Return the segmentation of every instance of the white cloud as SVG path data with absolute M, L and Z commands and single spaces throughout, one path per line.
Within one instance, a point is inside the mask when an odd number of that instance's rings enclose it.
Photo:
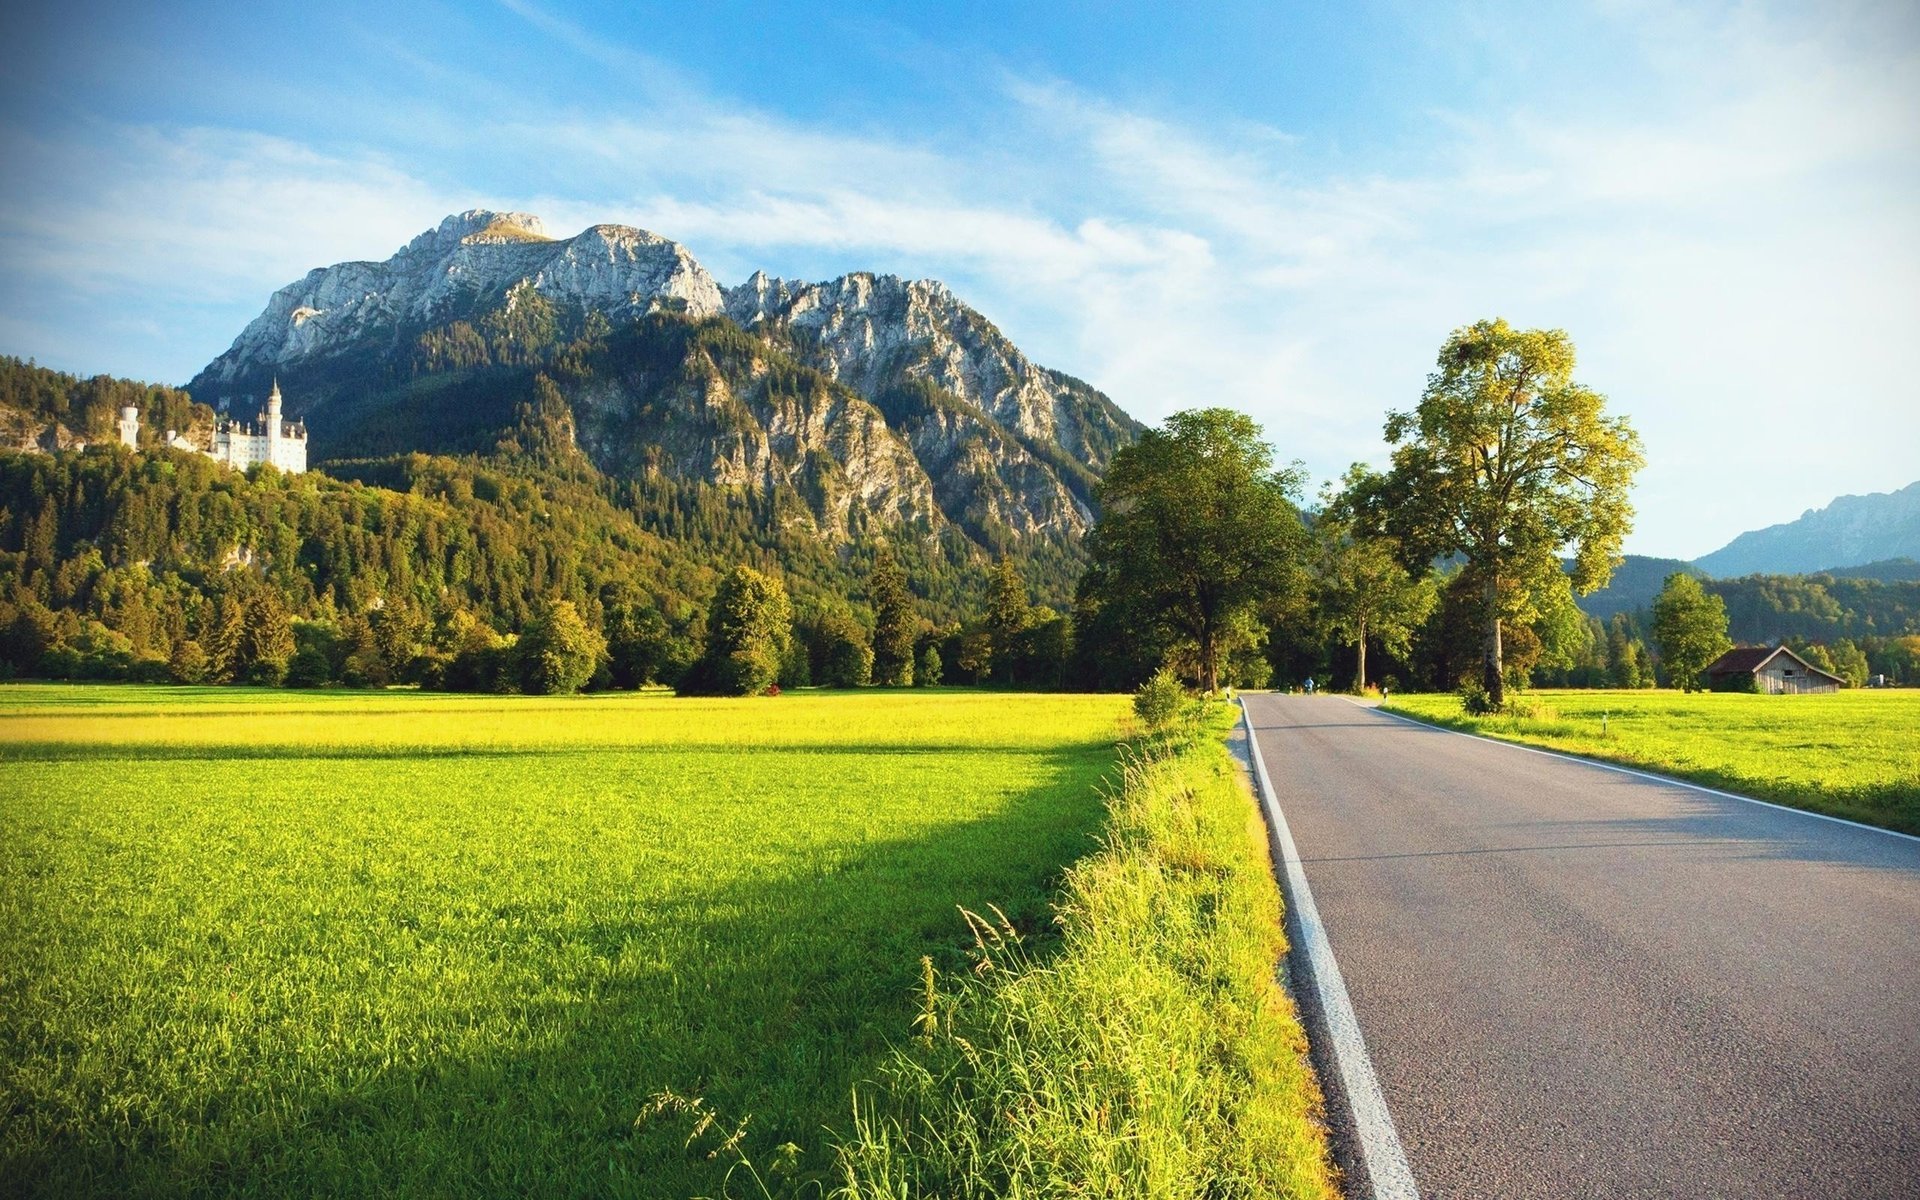
M 1434 351 L 1450 328 L 1488 314 L 1571 330 L 1583 352 L 1582 376 L 1632 416 L 1649 441 L 1636 550 L 1694 555 L 1762 521 L 1785 519 L 1838 493 L 1908 483 L 1920 428 L 1907 397 L 1920 369 L 1920 221 L 1909 198 L 1920 177 L 1920 116 L 1911 37 L 1840 47 L 1741 8 L 1707 18 L 1665 6 L 1627 5 L 1616 15 L 1663 86 L 1631 119 L 1598 95 L 1503 113 L 1430 115 L 1433 155 L 1421 169 L 1330 174 L 1295 133 L 1240 121 L 1202 130 L 1047 81 L 1008 80 L 998 139 L 975 145 L 806 125 L 706 94 L 662 65 L 516 0 L 507 5 L 577 53 L 635 74 L 637 98 L 571 113 L 514 105 L 508 120 L 468 122 L 456 96 L 416 120 L 448 149 L 432 178 L 380 152 L 327 152 L 238 130 L 121 128 L 80 144 L 11 143 L 7 157 L 71 188 L 40 187 L 0 210 L 0 239 L 18 284 L 141 299 L 145 314 L 202 311 L 230 337 L 272 289 L 317 264 L 387 254 L 443 214 L 487 200 L 447 181 L 491 181 L 497 205 L 542 213 L 555 232 L 624 219 L 677 238 L 735 282 L 747 270 L 874 269 L 945 278 L 1039 360 L 1087 378 L 1146 420 L 1195 404 L 1231 404 L 1262 419 L 1282 452 L 1330 478 L 1354 458 L 1379 458 L 1383 411 L 1415 402 Z M 1790 480 L 1727 471 L 1724 464 L 1761 455 L 1789 428 L 1805 461 Z M 16 341 L 54 327 L 9 298 L 0 335 Z M 182 378 L 225 342 L 151 369 L 114 368 Z

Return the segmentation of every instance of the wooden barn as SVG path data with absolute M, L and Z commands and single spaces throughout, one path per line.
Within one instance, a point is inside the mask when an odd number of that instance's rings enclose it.
M 1840 678 L 1808 663 L 1785 646 L 1763 647 L 1735 647 L 1706 668 L 1710 688 L 1716 691 L 1757 692 L 1767 694 L 1829 693 L 1838 691 L 1843 682 Z

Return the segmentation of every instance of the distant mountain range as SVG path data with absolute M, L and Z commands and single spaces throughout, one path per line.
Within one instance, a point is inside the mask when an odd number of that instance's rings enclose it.
M 1797 520 L 1741 534 L 1724 547 L 1694 560 L 1694 565 L 1712 577 L 1727 578 L 1757 573 L 1804 574 L 1904 558 L 1920 558 L 1920 481 L 1894 492 L 1841 496 L 1822 509 L 1810 509 Z
M 1840 578 L 1876 580 L 1889 583 L 1920 580 L 1920 481 L 1894 492 L 1840 497 L 1824 508 L 1808 510 L 1797 520 L 1741 534 L 1723 548 L 1691 561 L 1628 555 L 1605 588 L 1579 600 L 1583 610 L 1600 618 L 1647 608 L 1669 575 L 1683 570 L 1704 578 L 1731 579 L 1752 575 L 1803 575 L 1821 573 Z
M 713 488 L 758 496 L 769 519 L 836 543 L 889 527 L 937 538 L 953 532 L 987 553 L 1042 552 L 1072 560 L 1093 517 L 1093 487 L 1115 451 L 1135 439 L 1142 426 L 1090 385 L 1033 363 L 991 323 L 941 284 L 859 272 L 816 284 L 756 275 L 725 289 L 678 243 L 640 229 L 600 224 L 568 239 L 549 238 L 537 216 L 477 210 L 449 217 L 383 262 L 349 262 L 318 269 L 275 293 L 264 311 L 187 386 L 196 399 L 246 413 L 277 377 L 290 415 L 307 421 L 315 461 L 413 452 L 486 453 L 512 431 L 538 392 L 550 420 L 609 479 Z

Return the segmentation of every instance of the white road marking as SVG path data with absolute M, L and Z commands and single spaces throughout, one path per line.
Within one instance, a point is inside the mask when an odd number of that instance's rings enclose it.
M 1376 705 L 1365 705 L 1349 697 L 1341 697 L 1359 707 L 1372 709 L 1382 715 L 1426 729 L 1470 738 L 1483 742 L 1637 777 L 1657 783 L 1680 787 L 1723 798 L 1766 807 L 1778 811 L 1830 822 L 1858 829 L 1920 843 L 1920 837 L 1859 822 L 1762 800 L 1694 783 L 1681 779 L 1570 754 L 1450 728 L 1383 709 Z
M 1374 1200 L 1418 1200 L 1417 1188 L 1364 1043 L 1360 1027 L 1310 890 L 1299 854 L 1278 803 L 1255 734 L 1247 704 L 1242 697 L 1243 723 L 1264 811 L 1280 849 L 1288 901 L 1299 924 L 1301 936 L 1300 952 L 1305 956 L 1332 1044 L 1330 1048 L 1341 1080 Z

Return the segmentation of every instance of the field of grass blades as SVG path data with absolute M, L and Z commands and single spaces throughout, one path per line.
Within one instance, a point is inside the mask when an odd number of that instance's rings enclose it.
M 1763 800 L 1920 835 L 1920 690 L 1846 690 L 1835 694 L 1787 696 L 1663 691 L 1541 691 L 1525 694 L 1517 714 L 1475 718 L 1463 713 L 1459 696 L 1444 694 L 1393 695 L 1388 709 L 1447 727 L 1653 771 Z
M 688 701 L 657 694 L 543 699 L 103 686 L 0 686 L 0 1191 L 55 1196 L 717 1196 L 745 1181 L 661 1096 L 692 1097 L 744 1132 L 735 1146 L 761 1163 L 781 1158 L 790 1195 L 817 1195 L 834 1175 L 837 1139 L 852 1135 L 852 1092 L 912 1036 L 924 956 L 945 976 L 967 971 L 972 940 L 957 910 L 999 908 L 1044 950 L 1063 869 L 1096 847 L 1126 699 L 949 692 L 801 694 L 756 701 Z
M 1070 868 L 1058 910 L 1060 944 L 1041 958 L 997 911 L 971 914 L 977 949 L 971 971 L 956 975 L 927 968 L 916 1036 L 889 1057 L 876 1085 L 861 1089 L 855 1138 L 843 1145 L 839 1198 L 940 1197 L 975 1200 L 997 1197 L 1333 1197 L 1338 1195 L 1301 1028 L 1274 971 L 1286 947 L 1264 827 L 1222 743 L 1232 714 L 1222 705 L 1194 737 L 1150 747 L 1127 763 L 1121 783 L 1111 791 L 1102 848 Z

